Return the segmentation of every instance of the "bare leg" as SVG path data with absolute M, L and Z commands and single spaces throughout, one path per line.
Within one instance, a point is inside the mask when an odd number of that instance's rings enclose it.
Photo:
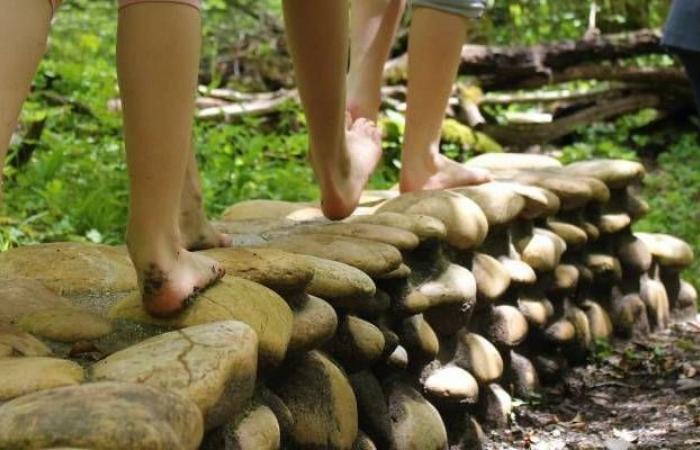
M 145 307 L 152 314 L 162 316 L 178 312 L 197 294 L 223 275 L 223 269 L 211 259 L 189 252 L 182 248 L 179 227 L 180 203 L 191 144 L 194 102 L 200 46 L 200 16 L 197 10 L 189 6 L 172 3 L 139 3 L 121 9 L 119 16 L 118 49 L 118 67 L 125 118 L 124 124 L 130 180 L 130 211 L 127 237 L 129 252 L 136 269 Z
M 406 126 L 400 183 L 401 192 L 436 189 L 442 189 L 473 184 L 478 184 L 488 181 L 488 172 L 479 169 L 467 168 L 439 154 L 439 146 L 442 122 L 459 64 L 461 48 L 465 38 L 467 29 L 467 19 L 460 16 L 428 8 L 416 8 L 412 21 L 409 39 L 409 64 Z
M 346 123 L 346 82 L 348 22 L 348 0 L 284 0 L 285 19 L 290 50 L 294 63 L 301 100 L 308 120 L 310 135 L 310 160 L 320 184 L 323 213 L 331 219 L 341 219 L 351 214 L 357 205 L 360 195 L 381 155 L 380 135 L 374 124 L 364 119 Z
M 194 152 L 190 150 L 190 155 L 187 167 L 181 201 L 181 207 L 179 224 L 184 248 L 191 250 L 201 250 L 210 248 L 231 246 L 231 238 L 221 233 L 213 227 L 206 216 L 202 197 L 201 182 Z
M 51 8 L 48 0 L 5 0 L 2 5 L 2 12 L 0 16 L 0 203 L 2 203 L 2 174 L 9 144 L 15 126 L 23 103 L 27 95 L 33 78 L 40 60 L 46 49 L 46 40 L 50 26 Z
M 347 107 L 354 119 L 362 117 L 371 120 L 376 121 L 381 102 L 381 87 L 383 83 L 383 69 L 389 55 L 390 49 L 406 4 L 406 0 L 353 0 L 351 11 L 351 45 L 350 68 L 348 76 L 348 91 Z

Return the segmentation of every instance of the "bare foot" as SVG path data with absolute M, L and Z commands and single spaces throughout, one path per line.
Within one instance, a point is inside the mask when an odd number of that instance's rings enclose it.
M 325 216 L 332 220 L 339 220 L 351 215 L 357 206 L 362 192 L 381 157 L 381 134 L 374 122 L 362 118 L 352 121 L 348 116 L 348 122 L 346 127 L 345 140 L 338 152 L 332 154 L 311 150 L 311 161 L 319 181 L 321 192 L 321 207 Z
M 230 247 L 232 243 L 231 237 L 218 231 L 200 211 L 183 211 L 180 216 L 180 230 L 182 238 L 183 247 L 191 251 L 204 250 L 212 248 L 225 247 Z
M 158 317 L 166 317 L 174 315 L 182 310 L 200 293 L 220 279 L 226 273 L 219 263 L 201 254 L 193 253 L 183 249 L 175 249 L 163 247 L 148 249 L 144 247 L 132 246 L 130 241 L 130 254 L 135 265 L 143 302 L 145 309 L 152 315 Z
M 489 170 L 465 166 L 438 153 L 428 164 L 424 161 L 417 162 L 403 161 L 400 179 L 400 192 L 407 192 L 455 188 L 463 186 L 483 184 L 491 180 Z

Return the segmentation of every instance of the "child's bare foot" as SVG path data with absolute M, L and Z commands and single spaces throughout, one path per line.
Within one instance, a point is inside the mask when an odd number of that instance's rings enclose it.
M 180 230 L 182 238 L 183 247 L 191 251 L 204 250 L 212 248 L 225 247 L 230 247 L 232 243 L 231 237 L 216 230 L 206 217 L 198 211 L 182 211 L 180 217 Z
M 381 133 L 373 122 L 362 118 L 354 121 L 348 120 L 344 143 L 334 157 L 329 157 L 329 152 L 323 152 L 311 150 L 311 161 L 320 184 L 321 194 L 321 208 L 326 217 L 333 220 L 339 220 L 351 215 L 357 206 L 362 192 L 377 164 L 381 156 Z
M 407 192 L 455 188 L 456 187 L 482 184 L 491 180 L 489 170 L 465 166 L 439 154 L 431 157 L 432 161 L 409 161 L 406 157 L 402 163 L 400 179 L 400 192 Z
M 225 271 L 217 262 L 205 256 L 179 248 L 169 248 L 165 246 L 148 248 L 141 246 L 135 246 L 130 239 L 129 244 L 131 258 L 135 265 L 143 302 L 145 309 L 152 315 L 158 317 L 166 317 L 177 313 L 184 309 L 197 295 L 223 277 Z

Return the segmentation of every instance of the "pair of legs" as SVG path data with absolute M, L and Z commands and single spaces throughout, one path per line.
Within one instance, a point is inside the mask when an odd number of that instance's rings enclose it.
M 118 37 L 118 71 L 125 118 L 124 123 L 131 192 L 127 238 L 129 252 L 137 272 L 145 306 L 152 314 L 165 315 L 178 311 L 186 300 L 224 275 L 221 267 L 213 260 L 188 251 L 201 248 L 228 245 L 227 239 L 212 228 L 204 215 L 197 169 L 191 144 L 193 117 L 201 39 L 201 20 L 196 1 L 125 0 L 121 2 Z M 0 162 L 4 161 L 10 137 L 40 59 L 44 52 L 52 13 L 52 4 L 46 0 L 6 0 L 0 20 Z
M 285 0 L 284 7 L 291 53 L 294 60 L 300 95 L 309 122 L 311 159 L 320 182 L 323 212 L 330 218 L 342 218 L 352 213 L 367 181 L 379 159 L 381 148 L 376 139 L 375 121 L 379 110 L 384 67 L 405 5 L 405 0 L 353 0 L 350 14 L 347 0 Z M 402 192 L 445 188 L 482 183 L 488 180 L 487 172 L 475 169 L 468 169 L 438 153 L 441 125 L 458 68 L 461 49 L 467 30 L 467 18 L 449 8 L 461 2 L 453 0 L 437 0 L 437 7 L 417 7 L 412 21 L 409 39 L 408 99 L 400 187 Z M 350 37 L 350 70 L 346 77 L 348 46 L 348 33 Z M 352 118 L 346 121 L 346 110 Z M 441 3 L 449 6 L 440 8 Z

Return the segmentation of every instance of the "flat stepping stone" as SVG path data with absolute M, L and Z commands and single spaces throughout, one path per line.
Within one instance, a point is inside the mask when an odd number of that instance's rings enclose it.
M 84 378 L 83 369 L 77 364 L 68 360 L 44 357 L 22 357 L 20 358 L 0 358 L 0 402 L 8 400 L 35 392 L 63 386 L 76 385 L 82 382 Z M 2 423 L 2 408 L 0 408 L 0 423 Z M 0 448 L 9 448 L 1 445 Z M 0 430 L 0 436 L 2 436 L 2 430 Z
M 112 332 L 112 325 L 110 321 L 91 312 L 72 307 L 62 307 L 54 309 L 36 311 L 26 315 L 20 320 L 19 325 L 22 329 L 37 336 L 55 341 L 66 343 L 94 340 L 105 336 Z
M 401 253 L 394 247 L 383 243 L 341 236 L 317 234 L 309 234 L 305 235 L 294 235 L 273 240 L 268 242 L 267 246 L 285 251 L 324 258 L 347 264 L 361 270 L 372 277 L 388 273 L 398 268 L 402 262 Z
M 238 235 L 261 235 L 265 233 L 282 229 L 289 228 L 296 226 L 298 222 L 289 219 L 267 218 L 251 219 L 229 221 L 216 221 L 212 224 L 220 231 L 227 234 Z
M 486 217 L 477 204 L 462 195 L 447 191 L 425 191 L 404 194 L 388 201 L 378 208 L 377 212 L 395 212 L 409 214 L 419 214 L 431 216 L 437 218 L 446 226 L 447 232 L 446 242 L 459 249 L 469 249 L 481 244 L 484 240 L 488 231 L 488 223 Z
M 358 416 L 357 403 L 349 382 L 342 370 L 323 354 L 317 351 L 313 351 L 306 354 L 288 368 L 288 372 L 272 389 L 280 397 L 291 412 L 294 419 L 294 424 L 290 438 L 293 445 L 299 448 L 321 448 L 329 450 L 345 450 L 350 449 L 358 434 Z
M 445 427 L 440 415 L 435 407 L 428 402 L 420 393 L 408 385 L 398 381 L 390 381 L 384 386 L 391 416 L 393 449 L 398 450 L 405 450 L 428 449 L 435 450 L 447 448 L 447 435 Z
M 293 317 L 291 309 L 280 296 L 262 285 L 238 277 L 226 276 L 213 286 L 197 296 L 194 302 L 181 313 L 174 317 L 162 319 L 153 317 L 147 313 L 142 304 L 140 294 L 134 293 L 119 302 L 110 313 L 112 319 L 123 319 L 138 323 L 154 325 L 172 329 L 179 329 L 214 322 L 233 320 L 244 322 L 257 333 L 259 342 L 259 355 L 261 366 L 277 365 L 284 359 L 292 331 Z
M 292 202 L 272 200 L 261 200 L 243 201 L 233 205 L 226 209 L 222 215 L 222 221 L 231 221 L 255 219 L 288 219 L 298 221 L 315 219 L 323 217 L 323 213 L 318 206 L 312 203 L 300 202 Z
M 687 243 L 680 239 L 666 234 L 637 232 L 634 235 L 645 243 L 654 258 L 662 266 L 679 269 L 679 270 L 689 266 L 692 262 L 694 258 L 693 250 Z
M 501 184 L 505 184 L 522 197 L 525 201 L 525 205 L 521 213 L 521 217 L 525 219 L 530 220 L 541 217 L 547 217 L 552 216 L 560 210 L 561 204 L 559 197 L 549 190 L 535 186 L 516 182 L 501 182 Z
M 637 162 L 625 160 L 607 159 L 582 161 L 570 164 L 563 168 L 564 172 L 574 175 L 586 176 L 596 178 L 602 181 L 612 188 L 622 188 L 639 181 L 645 176 L 645 170 L 643 165 Z
M 536 169 L 557 168 L 563 167 L 557 159 L 543 155 L 516 153 L 486 153 L 470 159 L 465 165 L 470 166 L 476 166 L 489 169 L 500 170 Z
M 590 183 L 585 180 L 569 176 L 562 175 L 548 171 L 523 171 L 513 175 L 512 179 L 518 182 L 535 186 L 551 191 L 559 198 L 561 210 L 571 210 L 583 207 L 594 198 L 594 192 Z
M 333 357 L 341 363 L 343 367 L 349 370 L 356 370 L 363 369 L 372 365 L 384 354 L 386 343 L 384 335 L 381 330 L 371 323 L 358 317 L 352 316 L 346 316 L 341 319 L 337 333 L 328 346 L 329 350 Z
M 252 396 L 255 385 L 257 369 L 257 338 L 255 332 L 248 326 L 240 322 L 227 321 L 195 326 L 159 335 L 111 355 L 92 366 L 92 378 L 97 381 L 115 381 L 148 384 L 186 397 L 198 406 L 205 420 L 205 428 L 209 429 L 223 424 L 235 414 L 240 412 Z
M 3 279 L 0 276 L 0 323 L 11 324 L 16 324 L 27 314 L 39 311 L 71 307 L 71 302 L 52 291 L 39 282 L 28 278 L 15 278 Z
M 303 291 L 309 283 L 314 275 L 314 268 L 297 255 L 274 249 L 264 248 L 219 248 L 203 251 L 201 253 L 219 262 L 225 269 L 227 274 L 250 280 L 267 287 L 281 294 L 297 293 Z
M 445 239 L 447 232 L 444 223 L 433 217 L 424 215 L 393 213 L 395 212 L 383 212 L 372 214 L 351 216 L 344 221 L 350 223 L 359 223 L 381 225 L 389 227 L 398 228 L 411 232 L 418 236 L 421 241 L 428 239 Z
M 0 323 L 0 358 L 4 357 L 33 356 L 47 356 L 51 354 L 51 350 L 42 342 L 30 334 L 12 326 Z
M 330 303 L 335 307 L 351 310 L 363 310 L 366 302 L 374 296 L 376 291 L 376 286 L 370 277 L 362 271 L 347 264 L 309 255 L 298 255 L 299 259 L 310 265 L 315 272 L 307 289 L 308 293 L 322 298 Z
M 481 208 L 485 215 L 490 226 L 507 224 L 511 222 L 519 216 L 525 208 L 526 202 L 524 198 L 511 188 L 508 183 L 496 182 L 491 182 L 476 186 L 464 187 L 451 190 L 471 199 Z
M 398 196 L 400 193 L 398 189 L 388 190 L 365 190 L 362 194 L 360 200 L 360 205 L 370 205 L 390 199 Z
M 288 350 L 295 353 L 304 352 L 320 348 L 334 336 L 338 327 L 338 318 L 336 313 L 332 306 L 320 298 L 305 294 L 293 303 L 292 307 L 294 315 L 291 339 L 289 345 Z
M 553 232 L 563 239 L 567 245 L 567 247 L 576 248 L 583 246 L 588 242 L 588 235 L 585 230 L 574 224 L 560 221 L 553 219 L 547 220 L 547 227 Z
M 135 272 L 124 248 L 93 244 L 73 243 L 55 243 L 51 244 L 41 244 L 15 248 L 0 254 L 0 279 L 5 278 L 23 277 L 35 280 L 60 295 L 73 296 L 88 294 L 100 294 L 116 292 L 124 292 L 137 289 L 137 285 Z
M 0 406 L 0 448 L 19 450 L 68 446 L 86 449 L 115 450 L 151 450 L 155 448 L 168 449 L 197 450 L 203 434 L 201 413 L 193 403 L 180 396 L 145 385 L 124 383 L 92 383 L 82 385 L 53 389 L 23 396 Z
M 369 240 L 391 245 L 402 251 L 409 251 L 415 249 L 420 242 L 417 235 L 401 228 L 391 227 L 382 225 L 361 223 L 334 223 L 330 224 L 303 226 L 297 227 L 292 230 L 294 233 L 305 234 L 324 234 Z

